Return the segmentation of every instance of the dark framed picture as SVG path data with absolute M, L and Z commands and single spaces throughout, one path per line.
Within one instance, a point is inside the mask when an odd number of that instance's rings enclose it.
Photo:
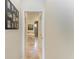
M 28 30 L 33 30 L 33 24 L 28 24 Z
M 18 29 L 19 27 L 19 12 L 10 0 L 5 0 L 5 29 Z
M 9 0 L 7 2 L 7 8 L 10 9 L 11 9 L 11 5 L 9 4 L 11 4 Z
M 11 28 L 11 20 L 7 20 L 7 27 L 10 28 Z

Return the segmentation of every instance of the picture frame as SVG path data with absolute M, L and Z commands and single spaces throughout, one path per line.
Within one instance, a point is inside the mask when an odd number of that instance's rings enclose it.
M 10 9 L 11 9 L 11 5 L 9 4 L 11 4 L 9 0 L 7 2 L 7 8 Z
M 33 30 L 33 24 L 28 24 L 28 30 Z
M 5 29 L 19 29 L 19 12 L 10 0 L 5 0 Z

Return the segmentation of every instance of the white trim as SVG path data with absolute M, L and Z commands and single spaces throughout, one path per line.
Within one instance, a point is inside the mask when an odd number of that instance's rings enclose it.
M 23 20 L 22 25 L 23 31 L 22 36 L 23 34 L 22 38 L 23 36 L 22 43 L 22 50 L 23 48 L 22 52 L 23 54 L 22 55 L 23 57 L 22 58 L 24 59 L 24 54 L 25 56 L 24 51 L 24 47 L 25 49 L 24 44 L 24 38 L 25 40 L 24 36 L 25 38 L 24 32 L 25 34 L 25 26 L 24 28 L 25 24 L 25 21 L 24 23 L 25 19 L 24 16 L 25 18 L 24 12 L 23 10 L 22 14 L 23 18 L 21 19 Z
M 43 44 L 42 47 L 43 54 L 42 55 L 42 59 L 45 59 L 45 11 L 43 11 L 42 18 L 42 25 L 43 23 L 42 28 L 42 35 L 43 33 L 42 40 L 43 40 L 42 43 Z
M 32 12 L 30 11 L 35 12 L 42 12 L 42 25 L 43 23 L 42 28 L 42 35 L 43 33 L 42 40 L 43 40 L 42 43 L 42 52 L 43 50 L 42 55 L 42 59 L 45 59 L 45 28 L 44 30 L 45 26 L 45 11 L 43 10 L 24 10 L 23 12 L 23 59 L 25 59 L 25 50 L 24 52 L 25 45 L 24 47 L 25 42 L 25 38 L 24 37 L 25 37 L 24 32 L 25 34 L 25 17 L 24 13 L 29 11 Z

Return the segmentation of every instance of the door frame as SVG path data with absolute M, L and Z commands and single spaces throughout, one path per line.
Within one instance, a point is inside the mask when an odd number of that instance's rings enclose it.
M 25 42 L 25 12 L 42 12 L 42 59 L 45 59 L 45 11 L 43 10 L 39 11 L 41 10 L 30 10 L 32 11 L 28 10 L 24 10 L 23 13 L 23 33 L 21 34 L 23 34 L 22 47 L 23 48 L 22 51 L 22 57 L 23 55 L 22 59 L 25 59 L 25 44 L 24 46 Z

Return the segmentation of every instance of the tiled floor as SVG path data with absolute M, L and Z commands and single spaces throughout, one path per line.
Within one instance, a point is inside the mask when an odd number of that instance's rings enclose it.
M 33 38 L 32 36 L 28 36 L 28 39 L 26 43 L 27 43 L 26 47 L 27 45 L 26 50 L 26 52 L 25 57 L 26 55 L 25 59 L 41 59 L 41 50 L 38 46 L 38 39 Z

